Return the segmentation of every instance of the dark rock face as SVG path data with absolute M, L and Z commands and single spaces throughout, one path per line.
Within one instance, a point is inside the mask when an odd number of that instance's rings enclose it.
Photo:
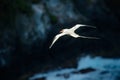
M 82 70 L 71 72 L 74 74 L 87 74 L 87 73 L 96 71 L 96 69 L 91 68 L 88 68 L 84 69 L 80 69 Z
M 82 74 L 92 72 L 97 70 L 92 68 L 86 68 L 88 69 L 83 69 L 79 71 L 82 73 Z
M 40 78 L 35 80 L 46 80 L 46 78 L 44 77 Z
M 55 76 L 60 77 L 65 77 L 63 78 L 67 79 L 71 76 L 70 75 L 69 73 L 66 73 L 62 74 L 58 74 Z
M 118 27 L 119 26 L 119 22 L 118 24 L 119 20 L 118 17 L 114 14 L 115 12 L 111 10 L 114 8 L 112 5 L 109 5 L 112 4 L 114 5 L 116 2 L 118 4 L 120 4 L 115 1 L 111 0 L 110 1 L 106 0 L 107 1 L 101 0 L 102 1 L 96 0 L 83 0 L 85 1 L 79 0 L 75 0 L 74 3 L 76 4 L 77 10 L 78 8 L 80 12 L 89 18 L 92 22 L 93 23 L 99 27 L 103 27 L 103 29 L 107 29 L 114 28 L 111 26 L 115 26 Z M 113 3 L 111 2 L 115 2 Z M 114 18 L 114 22 L 113 20 Z
M 66 61 L 63 63 L 65 63 L 70 62 L 67 60 L 72 60 L 79 56 L 83 55 L 85 55 L 81 53 L 86 53 L 86 52 L 90 53 L 94 55 L 98 55 L 106 57 L 120 57 L 119 51 L 120 45 L 120 37 L 119 39 L 120 33 L 120 21 L 120 15 L 119 6 L 120 2 L 116 0 L 64 0 L 50 0 L 46 1 L 42 0 L 41 1 L 37 0 L 35 0 L 33 4 L 31 2 L 31 8 L 33 12 L 34 13 L 30 12 L 34 15 L 28 16 L 26 15 L 26 11 L 24 12 L 25 9 L 29 9 L 25 7 L 23 8 L 22 9 L 19 5 L 20 9 L 21 10 L 17 10 L 17 13 L 15 13 L 14 17 L 11 18 L 11 14 L 8 7 L 7 6 L 6 11 L 3 11 L 4 7 L 7 3 L 4 6 L 3 4 L 0 10 L 4 12 L 0 14 L 0 18 L 1 16 L 0 22 L 1 29 L 3 29 L 0 33 L 0 68 L 3 69 L 7 67 L 6 72 L 10 70 L 10 72 L 16 70 L 13 74 L 17 72 L 19 73 L 18 75 L 31 70 L 35 71 L 39 70 L 45 66 L 50 64 L 57 65 L 64 64 L 61 62 Z M 92 29 L 83 29 L 76 31 L 79 34 L 89 36 L 96 36 L 102 38 L 99 40 L 74 39 L 66 36 L 62 38 L 55 44 L 51 50 L 48 49 L 49 46 L 54 36 L 58 33 L 60 29 L 65 28 L 70 28 L 70 27 L 75 25 L 76 23 L 80 23 L 89 24 L 97 27 L 98 28 L 94 30 Z M 9 14 L 9 16 L 4 18 L 3 13 L 6 17 L 5 13 Z M 12 28 L 5 28 L 9 26 L 15 26 Z M 11 21 L 11 25 L 6 24 Z M 32 0 L 28 0 L 28 2 L 34 1 Z M 39 68 L 35 66 L 39 66 L 41 68 Z M 19 11 L 22 10 L 22 12 Z
M 109 73 L 109 71 L 102 71 L 103 72 L 99 73 L 103 75 Z

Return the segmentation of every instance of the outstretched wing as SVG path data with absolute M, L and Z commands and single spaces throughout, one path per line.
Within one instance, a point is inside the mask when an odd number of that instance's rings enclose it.
M 56 41 L 61 37 L 67 34 L 63 33 L 62 33 L 57 35 L 56 34 L 55 38 L 54 38 L 52 43 L 49 48 L 51 48 Z
M 101 38 L 94 37 L 90 37 L 82 36 L 78 36 L 82 38 L 94 39 L 99 39 Z
M 85 27 L 86 26 L 87 27 L 96 28 L 96 27 L 88 25 L 80 24 L 76 24 L 75 26 L 70 29 L 74 31 L 80 27 Z

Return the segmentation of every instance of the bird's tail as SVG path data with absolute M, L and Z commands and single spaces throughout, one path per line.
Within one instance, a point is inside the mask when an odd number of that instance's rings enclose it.
M 87 27 L 96 28 L 95 26 L 88 25 L 84 25 Z
M 90 37 L 82 36 L 78 36 L 82 38 L 94 39 L 99 39 L 101 38 L 94 37 Z

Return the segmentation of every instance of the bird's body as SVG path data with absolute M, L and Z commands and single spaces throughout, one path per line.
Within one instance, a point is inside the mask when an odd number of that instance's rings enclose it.
M 73 37 L 76 38 L 80 37 L 83 38 L 95 39 L 99 39 L 95 37 L 88 37 L 79 35 L 75 33 L 75 30 L 79 28 L 80 27 L 85 27 L 86 26 L 94 28 L 96 27 L 86 25 L 78 24 L 69 29 L 63 29 L 60 31 L 61 33 L 55 36 L 55 37 L 52 43 L 49 48 L 51 48 L 56 41 L 61 37 L 65 35 L 68 35 Z

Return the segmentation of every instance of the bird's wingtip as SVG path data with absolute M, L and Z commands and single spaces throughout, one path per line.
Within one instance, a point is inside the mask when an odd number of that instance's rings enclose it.
M 80 24 L 76 24 L 76 26 L 86 26 L 94 28 L 97 28 L 94 26 L 90 25 Z
M 51 46 L 50 44 L 49 49 L 51 49 L 52 45 Z
M 51 46 L 48 48 L 51 49 Z

